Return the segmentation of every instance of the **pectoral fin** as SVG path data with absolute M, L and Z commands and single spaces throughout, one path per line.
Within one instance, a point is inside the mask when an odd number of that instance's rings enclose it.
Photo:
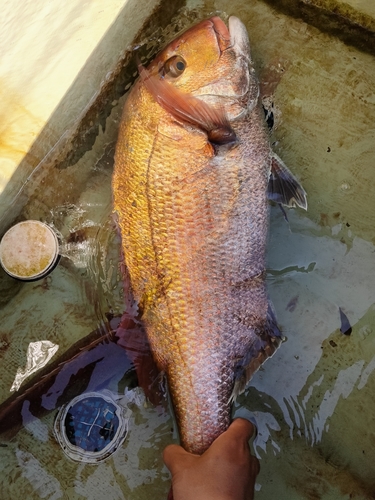
M 235 378 L 233 391 L 229 401 L 232 402 L 236 400 L 237 396 L 243 392 L 253 375 L 266 360 L 273 355 L 283 340 L 282 334 L 278 326 L 271 302 L 269 304 L 267 318 L 264 329 L 260 334 L 255 336 L 255 339 L 249 350 L 244 358 L 240 360 L 235 368 Z
M 274 153 L 272 153 L 271 160 L 271 172 L 268 185 L 268 199 L 275 202 L 280 203 L 286 206 L 291 207 L 299 206 L 301 208 L 307 210 L 307 203 L 306 192 L 297 180 L 278 156 Z

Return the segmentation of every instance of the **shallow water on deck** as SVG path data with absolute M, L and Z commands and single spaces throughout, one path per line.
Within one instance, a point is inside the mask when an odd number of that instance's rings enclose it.
M 194 3 L 173 22 L 181 27 L 218 11 L 239 16 L 248 28 L 253 54 L 267 102 L 274 103 L 275 127 L 272 137 L 275 150 L 299 178 L 308 194 L 309 211 L 288 210 L 288 224 L 278 207 L 272 207 L 268 261 L 268 289 L 287 340 L 254 377 L 248 390 L 238 401 L 255 413 L 259 431 L 253 447 L 261 460 L 256 499 L 363 499 L 375 497 L 375 402 L 375 241 L 372 224 L 375 205 L 372 178 L 375 150 L 373 119 L 375 108 L 375 59 L 302 22 L 278 13 L 262 2 L 219 2 Z M 56 357 L 100 326 L 102 332 L 124 309 L 119 237 L 112 217 L 110 187 L 115 139 L 123 98 L 114 108 L 104 132 L 100 133 L 93 147 L 76 164 L 60 171 L 54 182 L 35 189 L 21 216 L 25 218 L 44 218 L 60 235 L 63 258 L 50 276 L 39 282 L 21 284 L 1 275 L 2 320 L 0 334 L 1 401 L 6 401 L 18 367 L 25 367 L 28 343 L 47 339 L 60 347 Z M 170 477 L 160 458 L 163 448 L 173 440 L 173 422 L 165 405 L 153 406 L 138 391 L 128 404 L 131 411 L 128 439 L 117 453 L 100 465 L 77 464 L 67 459 L 53 436 L 53 422 L 58 406 L 80 392 L 107 389 L 117 396 L 135 385 L 132 364 L 124 350 L 113 342 L 105 342 L 88 356 L 61 371 L 59 379 L 40 392 L 37 406 L 27 396 L 21 412 L 25 424 L 11 441 L 0 438 L 0 481 L 3 500 L 18 498 L 123 499 L 166 498 Z M 351 336 L 340 333 L 340 308 L 346 315 L 352 327 Z M 33 421 L 27 418 L 30 412 L 38 415 Z M 36 172 L 29 182 L 39 179 Z

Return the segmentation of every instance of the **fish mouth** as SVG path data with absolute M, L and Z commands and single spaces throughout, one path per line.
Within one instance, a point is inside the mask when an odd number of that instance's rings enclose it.
M 250 45 L 247 30 L 244 24 L 235 16 L 230 16 L 228 22 L 228 28 L 221 18 L 215 16 L 210 19 L 217 37 L 219 47 L 221 52 L 223 52 L 228 49 L 234 50 L 237 56 L 242 56 L 250 62 Z
M 243 56 L 250 61 L 250 45 L 247 30 L 244 24 L 240 20 L 240 19 L 234 16 L 231 16 L 228 22 L 231 44 L 235 52 L 239 56 Z
M 232 68 L 231 74 L 224 81 L 219 78 L 216 80 L 200 88 L 195 94 L 208 103 L 215 104 L 219 99 L 226 109 L 226 111 L 229 121 L 237 120 L 247 112 L 251 111 L 257 103 L 259 95 L 259 87 L 251 57 L 250 44 L 247 30 L 245 26 L 239 18 L 235 16 L 230 16 L 228 20 L 228 26 L 218 17 L 213 17 L 209 19 L 211 29 L 215 33 L 217 41 L 217 46 L 220 52 L 219 59 L 223 58 L 224 66 Z M 229 58 L 225 57 L 228 53 L 232 56 Z
M 226 25 L 221 18 L 216 16 L 209 19 L 213 26 L 213 30 L 215 31 L 219 48 L 221 52 L 225 51 L 231 44 L 231 36 L 229 31 Z

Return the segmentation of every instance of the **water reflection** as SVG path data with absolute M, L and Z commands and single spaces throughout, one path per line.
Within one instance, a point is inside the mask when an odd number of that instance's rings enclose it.
M 307 463 L 315 464 L 302 472 L 306 480 L 319 473 L 333 486 L 338 484 L 337 470 L 346 470 L 344 477 L 340 472 L 340 481 L 351 491 L 369 498 L 369 492 L 356 482 L 359 476 L 369 484 L 373 484 L 373 466 L 375 455 L 371 437 L 374 423 L 372 412 L 374 408 L 371 396 L 374 387 L 375 343 L 373 328 L 375 321 L 375 297 L 374 276 L 370 270 L 373 263 L 374 245 L 355 237 L 350 248 L 340 239 L 317 236 L 323 230 L 294 212 L 289 212 L 290 235 L 278 246 L 285 222 L 277 210 L 273 210 L 269 256 L 270 275 L 269 292 L 288 340 L 254 377 L 250 388 L 239 402 L 255 412 L 260 434 L 253 446 L 264 464 L 263 470 L 272 466 L 271 455 L 287 462 L 280 467 L 284 475 L 278 479 L 283 483 L 290 480 L 296 485 L 297 470 L 292 475 L 288 468 L 296 465 L 292 458 L 296 454 Z M 259 481 L 261 499 L 276 493 L 269 479 L 261 474 Z M 352 329 L 351 335 L 344 335 L 341 331 L 340 308 L 347 313 Z M 317 482 L 311 490 L 312 498 L 323 498 L 322 482 Z M 311 262 L 316 263 L 309 273 L 305 272 Z M 333 498 L 344 498 L 343 491 Z M 323 460 L 329 460 L 329 468 Z

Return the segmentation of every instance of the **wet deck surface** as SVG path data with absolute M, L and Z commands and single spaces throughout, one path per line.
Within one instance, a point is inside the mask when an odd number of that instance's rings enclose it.
M 272 138 L 275 150 L 302 182 L 308 194 L 309 212 L 288 211 L 289 225 L 277 207 L 272 209 L 268 261 L 268 289 L 287 340 L 256 376 L 240 403 L 255 412 L 260 432 L 255 447 L 261 460 L 256 499 L 282 498 L 295 499 L 365 499 L 374 497 L 375 359 L 375 275 L 373 217 L 375 206 L 372 178 L 375 149 L 373 121 L 375 106 L 375 58 L 371 43 L 364 52 L 324 30 L 286 14 L 287 8 L 276 10 L 276 2 L 231 3 L 216 1 L 183 12 L 161 32 L 163 39 L 173 35 L 175 26 L 182 27 L 217 10 L 239 16 L 247 27 L 265 101 L 274 105 L 275 129 Z M 17 219 L 40 218 L 53 226 L 61 236 L 63 256 L 58 267 L 44 281 L 21 284 L 1 273 L 0 401 L 7 400 L 17 369 L 25 366 L 28 343 L 45 339 L 59 345 L 58 356 L 124 310 L 119 237 L 112 217 L 110 186 L 117 127 L 124 99 L 122 89 L 104 114 L 99 112 L 91 140 L 76 145 L 78 153 L 64 156 L 64 151 L 35 171 L 20 198 L 23 207 Z M 59 394 L 48 389 L 42 401 L 46 413 L 23 427 L 11 441 L 3 439 L 0 451 L 0 482 L 5 500 L 26 495 L 29 499 L 48 498 L 161 498 L 167 495 L 169 476 L 161 460 L 162 449 L 173 440 L 173 423 L 165 407 L 155 408 L 139 396 L 131 403 L 132 413 L 127 441 L 113 457 L 99 466 L 77 465 L 66 458 L 52 434 Z M 107 388 L 119 394 L 128 382 L 124 374 L 131 368 L 120 347 L 114 343 L 87 368 L 85 377 L 76 376 L 73 393 L 77 391 L 77 380 L 85 380 L 81 390 Z M 340 308 L 353 328 L 350 336 L 341 334 Z M 369 24 L 363 31 L 370 41 L 373 35 Z M 23 416 L 31 411 L 26 399 Z M 118 359 L 115 369 L 108 360 Z

